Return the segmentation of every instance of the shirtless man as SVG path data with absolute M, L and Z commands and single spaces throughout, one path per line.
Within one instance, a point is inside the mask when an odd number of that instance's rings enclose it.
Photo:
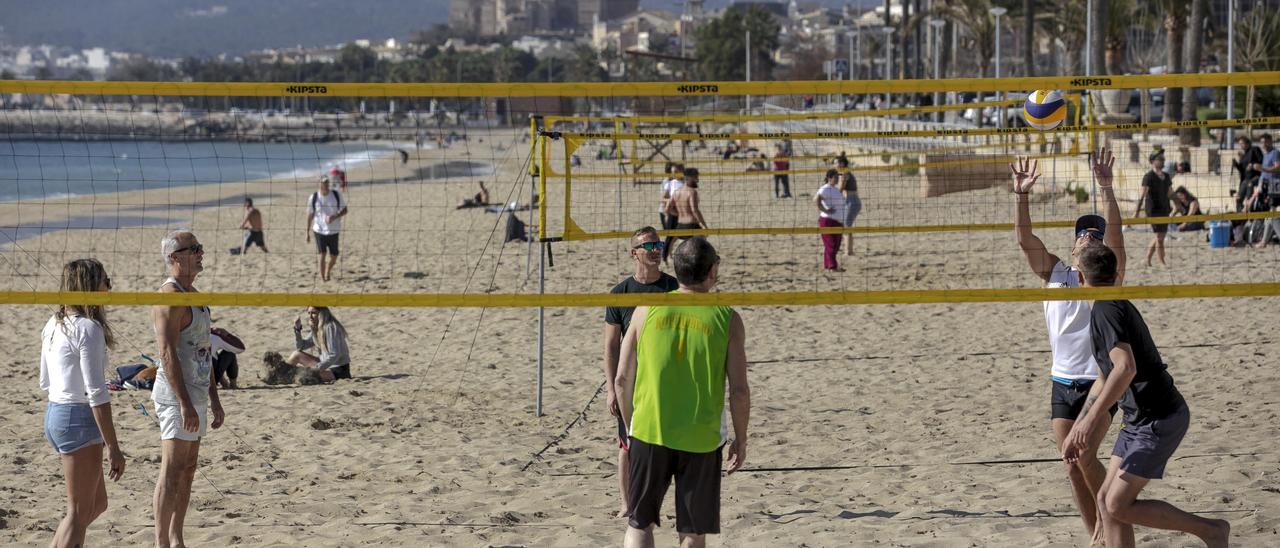
M 246 196 L 244 200 L 245 216 L 240 227 L 242 229 L 248 230 L 240 252 L 246 254 L 252 245 L 256 243 L 265 253 L 268 251 L 265 245 L 262 216 L 260 211 L 254 206 L 252 198 Z
M 709 229 L 701 212 L 698 191 L 699 173 L 696 168 L 685 168 L 684 173 L 684 186 L 672 192 L 666 206 L 665 213 L 669 220 L 673 215 L 676 221 L 672 228 L 676 230 Z M 672 241 L 676 237 L 668 237 L 666 247 L 670 249 Z

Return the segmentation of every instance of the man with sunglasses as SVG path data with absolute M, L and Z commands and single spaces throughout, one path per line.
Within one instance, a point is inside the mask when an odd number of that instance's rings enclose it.
M 623 339 L 614 389 L 629 433 L 630 468 L 629 505 L 631 511 L 623 545 L 628 548 L 654 546 L 654 528 L 660 524 L 664 497 L 674 478 L 676 526 L 680 547 L 700 548 L 706 545 L 706 535 L 720 533 L 721 457 L 726 452 L 724 476 L 739 471 L 746 459 L 751 395 L 747 377 L 746 332 L 742 317 L 729 306 L 710 305 L 640 306 Z M 672 255 L 679 288 L 676 294 L 687 296 L 710 293 L 718 283 L 720 256 L 704 237 L 696 236 L 685 241 Z M 730 439 L 724 414 L 727 392 L 733 435 Z
M 604 371 L 606 376 L 607 408 L 616 419 L 618 427 L 618 459 L 621 496 L 621 508 L 617 516 L 622 518 L 630 514 L 627 502 L 629 474 L 627 431 L 623 422 L 614 386 L 622 337 L 630 323 L 635 307 L 607 307 L 605 314 L 604 343 L 605 350 Z M 634 264 L 634 273 L 612 289 L 611 294 L 640 293 L 667 293 L 678 289 L 678 282 L 674 277 L 660 271 L 665 247 L 654 228 L 646 226 L 636 231 L 630 241 L 630 255 Z
M 1096 215 L 1084 215 L 1076 220 L 1070 264 L 1048 251 L 1043 243 L 1032 231 L 1029 202 L 1030 190 L 1039 177 L 1037 161 L 1020 158 L 1011 167 L 1015 199 L 1015 231 L 1018 243 L 1032 270 L 1047 288 L 1076 288 L 1082 286 L 1082 278 L 1075 262 L 1082 251 L 1093 246 L 1106 246 L 1114 252 L 1118 261 L 1117 286 L 1123 279 L 1126 258 L 1120 210 L 1114 193 L 1112 168 L 1115 158 L 1104 148 L 1090 157 L 1090 165 L 1104 203 L 1106 218 Z M 1055 442 L 1060 449 L 1082 411 L 1092 385 L 1098 377 L 1098 368 L 1094 355 L 1090 330 L 1090 301 L 1045 301 L 1043 305 L 1052 353 L 1051 424 Z M 1087 530 L 1095 540 L 1100 540 L 1102 531 L 1097 518 L 1096 495 L 1105 478 L 1106 470 L 1096 456 L 1107 429 L 1098 427 L 1092 434 L 1081 458 L 1065 464 L 1073 495 Z M 1109 411 L 1114 415 L 1114 405 Z
M 224 415 L 213 374 L 210 311 L 206 306 L 177 306 L 157 305 L 152 310 L 153 326 L 158 342 L 160 360 L 152 395 L 161 432 L 162 446 L 161 462 L 154 498 L 155 546 L 184 546 L 183 527 L 197 465 L 200 443 L 207 426 L 216 429 L 223 425 Z M 204 248 L 190 231 L 173 231 L 162 240 L 161 249 L 168 276 L 159 291 L 163 293 L 195 293 L 194 280 L 203 269 Z M 207 417 L 210 409 L 213 415 L 211 423 Z

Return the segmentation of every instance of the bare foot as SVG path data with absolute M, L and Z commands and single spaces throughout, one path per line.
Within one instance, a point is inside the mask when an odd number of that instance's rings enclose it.
M 1228 521 L 1218 519 L 1208 520 L 1214 523 L 1215 529 L 1214 534 L 1201 539 L 1206 543 L 1207 548 L 1227 548 L 1229 545 L 1229 539 L 1231 527 Z

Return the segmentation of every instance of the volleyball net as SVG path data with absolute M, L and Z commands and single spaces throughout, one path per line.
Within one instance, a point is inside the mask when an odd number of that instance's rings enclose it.
M 1280 72 L 1127 77 L 787 82 L 515 84 L 234 84 L 0 81 L 6 149 L 0 157 L 0 303 L 64 303 L 57 291 L 60 264 L 87 255 L 103 260 L 115 282 L 115 293 L 76 297 L 115 305 L 178 302 L 263 306 L 592 306 L 662 302 L 749 304 L 1012 301 L 1109 296 L 1137 298 L 1280 295 L 1280 253 L 1240 244 L 1261 243 L 1278 211 L 1251 203 L 1262 178 L 1232 165 L 1252 153 L 1231 143 L 1234 137 L 1258 138 L 1280 124 L 1280 108 L 1268 101 L 1280 85 Z M 1041 177 L 1030 200 L 1034 230 L 1050 251 L 1068 260 L 1077 216 L 1102 211 L 1087 155 L 1105 145 L 1116 155 L 1114 184 L 1125 219 L 1129 287 L 1054 294 L 1040 288 L 1014 238 L 1009 163 L 1020 155 L 1037 160 Z M 661 229 L 663 238 L 706 235 L 722 255 L 720 292 L 702 297 L 608 295 L 607 290 L 632 271 L 631 235 L 644 225 Z M 200 295 L 153 294 L 164 268 L 158 241 L 175 228 L 190 228 L 207 248 Z M 319 281 L 314 226 L 307 223 L 323 176 L 346 207 L 334 280 Z M 675 165 L 698 172 L 699 208 L 706 226 L 664 226 L 662 206 Z M 851 174 L 861 211 L 836 226 L 821 226 L 814 198 L 830 169 Z M 1049 132 L 1027 127 L 1020 116 L 1024 96 L 1034 89 L 1061 89 L 1067 102 L 1066 122 Z M 1170 197 L 1181 187 L 1200 210 L 1138 206 L 1156 152 L 1163 152 Z M 267 253 L 248 238 L 246 197 L 260 213 Z M 824 269 L 822 234 L 841 234 L 838 271 Z M 1195 104 L 1196 119 L 1162 117 L 1163 101 Z M 1164 231 L 1165 266 L 1145 267 L 1146 249 Z M 1230 92 L 1242 106 L 1229 118 L 1219 107 Z

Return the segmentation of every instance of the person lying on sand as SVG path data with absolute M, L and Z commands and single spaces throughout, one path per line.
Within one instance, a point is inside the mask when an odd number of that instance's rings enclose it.
M 464 198 L 456 207 L 456 209 L 460 209 L 485 206 L 489 204 L 489 193 L 483 181 L 478 181 L 480 191 L 475 194 L 472 198 Z

